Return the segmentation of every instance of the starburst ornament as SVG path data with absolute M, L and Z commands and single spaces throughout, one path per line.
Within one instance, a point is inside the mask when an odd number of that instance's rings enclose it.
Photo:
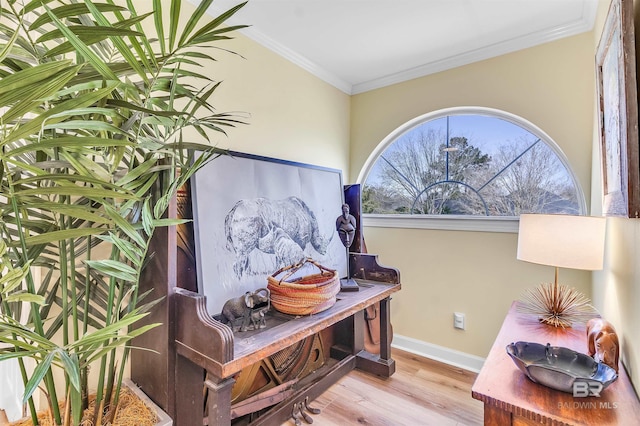
M 597 313 L 590 300 L 576 289 L 557 283 L 557 274 L 558 268 L 556 268 L 556 281 L 553 283 L 544 283 L 532 289 L 527 289 L 522 297 L 522 302 L 519 306 L 519 311 L 535 315 L 539 318 L 540 322 L 556 327 L 570 327 L 572 323 L 581 322 L 585 322 L 594 317 Z
M 558 272 L 560 267 L 585 270 L 602 270 L 604 254 L 605 218 L 601 217 L 558 215 L 522 214 L 520 218 L 517 259 L 555 267 L 555 279 L 553 283 L 546 283 L 525 291 L 518 309 L 522 312 L 536 315 L 541 322 L 556 327 L 569 327 L 575 322 L 584 322 L 596 315 L 596 311 L 587 297 L 575 289 L 558 283 Z

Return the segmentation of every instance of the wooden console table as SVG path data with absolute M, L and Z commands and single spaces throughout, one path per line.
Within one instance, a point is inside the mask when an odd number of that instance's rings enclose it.
M 202 414 L 192 409 L 193 401 L 202 402 L 201 368 L 210 373 L 205 384 L 209 389 L 208 408 L 208 424 L 219 426 L 230 424 L 231 405 L 230 400 L 233 377 L 243 369 L 307 337 L 341 323 L 343 331 L 331 349 L 333 359 L 314 374 L 300 381 L 294 394 L 252 423 L 263 425 L 278 425 L 291 416 L 291 408 L 294 403 L 304 401 L 308 396 L 312 401 L 344 374 L 355 368 L 386 377 L 391 376 L 395 370 L 395 361 L 391 358 L 389 334 L 390 295 L 400 289 L 400 285 L 358 280 L 361 289 L 357 292 L 338 293 L 336 305 L 326 311 L 305 317 L 293 317 L 282 323 L 257 332 L 246 339 L 241 335 L 229 336 L 228 344 L 220 340 L 218 323 L 209 319 L 206 313 L 205 297 L 177 288 L 175 296 L 177 310 L 176 314 L 186 325 L 177 327 L 175 339 L 177 353 L 176 376 L 176 387 L 182 391 L 176 398 L 176 416 L 181 426 L 202 423 Z M 364 323 L 364 308 L 378 302 L 380 303 L 379 321 L 384 342 L 379 355 L 373 355 L 364 351 L 363 327 Z M 230 349 L 227 357 L 220 357 L 212 351 L 212 346 Z
M 484 402 L 484 425 L 531 425 L 535 424 L 556 425 L 632 425 L 640 421 L 640 402 L 621 363 L 618 379 L 603 391 L 600 397 L 577 398 L 568 393 L 557 391 L 529 380 L 516 366 L 506 352 L 506 345 L 519 340 L 566 347 L 582 353 L 587 353 L 587 342 L 585 326 L 580 323 L 569 329 L 556 328 L 539 323 L 533 316 L 517 312 L 517 302 L 514 301 L 491 350 L 472 388 L 472 397 Z

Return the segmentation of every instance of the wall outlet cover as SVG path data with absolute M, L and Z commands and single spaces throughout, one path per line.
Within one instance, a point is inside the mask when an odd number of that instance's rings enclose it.
M 465 317 L 464 313 L 462 313 L 454 312 L 454 328 L 461 329 L 465 330 Z

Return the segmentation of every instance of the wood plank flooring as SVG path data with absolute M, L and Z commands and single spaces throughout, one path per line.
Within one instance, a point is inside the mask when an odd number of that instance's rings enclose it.
M 390 378 L 386 379 L 369 375 L 356 370 L 349 373 L 314 401 L 311 406 L 322 409 L 321 414 L 312 415 L 314 426 L 372 425 L 377 426 L 416 426 L 483 425 L 483 403 L 471 398 L 471 388 L 477 374 L 466 370 L 414 355 L 410 353 L 394 349 L 392 353 L 396 363 L 396 373 Z M 294 425 L 293 420 L 282 424 L 289 426 Z

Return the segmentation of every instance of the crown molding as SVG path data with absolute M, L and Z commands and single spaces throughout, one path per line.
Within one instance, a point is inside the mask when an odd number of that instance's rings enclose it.
M 353 85 L 350 94 L 358 94 L 443 71 L 465 65 L 510 53 L 586 32 L 592 31 L 597 10 L 597 0 L 591 0 L 585 3 L 581 19 L 565 25 L 529 34 L 484 47 L 429 63 L 407 70 Z
M 243 35 L 284 58 L 322 80 L 349 95 L 358 94 L 399 83 L 465 65 L 557 40 L 592 30 L 597 12 L 598 0 L 586 0 L 583 5 L 583 11 L 580 19 L 564 25 L 518 37 L 488 46 L 438 60 L 426 63 L 420 66 L 360 83 L 352 84 L 298 53 L 275 41 L 258 30 L 254 27 L 248 27 L 238 31 Z M 234 20 L 230 19 L 229 24 L 235 24 Z M 195 4 L 194 0 L 189 1 Z
M 352 85 L 312 61 L 270 38 L 264 34 L 252 27 L 239 30 L 243 35 L 277 54 L 302 68 L 318 78 L 333 86 L 347 94 L 352 95 Z

